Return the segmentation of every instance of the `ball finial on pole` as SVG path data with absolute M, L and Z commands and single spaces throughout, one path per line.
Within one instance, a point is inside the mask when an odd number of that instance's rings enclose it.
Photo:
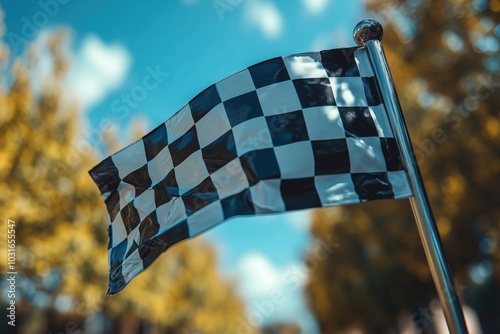
M 353 37 L 355 42 L 358 46 L 365 46 L 368 42 L 372 40 L 376 40 L 381 41 L 383 36 L 383 28 L 381 24 L 377 20 L 373 19 L 365 19 L 357 24 L 354 29 L 353 33 Z

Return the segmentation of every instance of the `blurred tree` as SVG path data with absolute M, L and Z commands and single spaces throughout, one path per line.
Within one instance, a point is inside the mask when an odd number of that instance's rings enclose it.
M 96 153 L 83 139 L 79 124 L 82 120 L 76 108 L 69 103 L 64 89 L 69 59 L 65 53 L 66 33 L 55 33 L 47 41 L 48 53 L 41 55 L 40 49 L 31 48 L 23 60 L 15 60 L 12 73 L 7 75 L 8 53 L 6 47 L 0 43 L 0 58 L 2 66 L 1 82 L 6 85 L 0 89 L 0 210 L 3 220 L 14 220 L 16 227 L 16 268 L 17 274 L 16 296 L 18 333 L 46 333 L 54 330 L 67 332 L 69 324 L 74 331 L 83 327 L 82 320 L 92 321 L 92 315 L 103 314 L 114 319 L 116 333 L 145 333 L 147 327 L 158 333 L 235 333 L 244 313 L 243 303 L 234 295 L 234 283 L 223 281 L 217 271 L 215 255 L 211 247 L 197 240 L 175 247 L 157 261 L 122 293 L 112 297 L 104 297 L 107 273 L 107 254 L 106 211 L 97 189 L 87 172 L 97 161 Z M 39 67 L 37 59 L 42 56 L 47 57 L 51 65 L 51 71 L 39 81 L 31 79 Z M 1 276 L 8 272 L 5 261 L 1 261 Z M 0 41 L 3 33 L 2 19 L 0 10 Z M 2 304 L 8 302 L 2 294 Z M 3 334 L 8 328 L 0 328 Z
M 108 297 L 105 302 L 106 311 L 114 316 L 121 316 L 122 323 L 115 333 L 125 333 L 125 328 L 130 327 L 131 318 L 135 318 L 135 327 L 145 320 L 153 324 L 158 328 L 166 329 L 166 334 L 201 333 L 231 333 L 236 332 L 244 318 L 244 310 L 242 302 L 234 296 L 234 285 L 222 282 L 216 268 L 215 255 L 212 249 L 197 240 L 192 240 L 171 249 L 142 274 L 135 279 L 133 283 L 117 295 Z
M 500 306 L 497 301 L 500 279 L 500 208 L 498 204 L 500 184 L 500 121 L 498 109 L 500 102 L 500 2 L 483 0 L 468 1 L 456 0 L 440 0 L 390 1 L 368 0 L 368 8 L 385 26 L 384 45 L 425 183 L 452 271 L 467 302 L 479 312 L 485 334 L 500 332 Z M 312 308 L 324 333 L 332 333 L 352 327 L 361 328 L 368 332 L 397 332 L 401 314 L 411 314 L 402 320 L 411 322 L 422 330 L 430 329 L 432 320 L 415 310 L 428 305 L 435 292 L 408 201 L 385 201 L 317 211 L 311 229 L 313 236 L 323 242 L 331 239 L 342 245 L 312 273 L 307 290 Z M 479 292 L 487 299 L 476 298 Z
M 34 303 L 50 309 L 62 301 L 58 296 L 70 297 L 92 307 L 105 282 L 106 262 L 105 237 L 101 231 L 106 220 L 102 211 L 94 209 L 102 207 L 94 187 L 85 174 L 90 162 L 95 160 L 90 151 L 78 151 L 74 148 L 78 114 L 74 107 L 64 108 L 61 104 L 60 91 L 62 87 L 66 63 L 60 47 L 64 42 L 65 35 L 61 33 L 50 37 L 48 44 L 54 67 L 49 75 L 54 79 L 45 83 L 35 95 L 29 76 L 36 64 L 36 50 L 30 50 L 28 57 L 29 66 L 25 66 L 19 61 L 15 61 L 10 88 L 0 94 L 0 210 L 4 219 L 10 219 L 16 222 L 16 268 L 23 283 L 18 282 L 19 294 Z

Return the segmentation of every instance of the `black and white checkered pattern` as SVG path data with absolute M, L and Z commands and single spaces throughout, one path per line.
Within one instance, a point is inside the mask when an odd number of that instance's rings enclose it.
M 362 202 L 375 199 L 404 198 L 412 195 L 406 173 L 401 166 L 399 152 L 364 48 L 355 47 L 299 54 L 271 59 L 245 69 L 207 88 L 167 121 L 136 142 L 106 159 L 90 171 L 104 198 L 110 218 L 109 233 L 109 261 L 110 269 L 109 294 L 116 293 L 169 247 L 182 240 L 196 235 L 233 216 L 286 211 Z

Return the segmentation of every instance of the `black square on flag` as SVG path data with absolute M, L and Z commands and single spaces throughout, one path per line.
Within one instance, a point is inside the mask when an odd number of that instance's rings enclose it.
M 166 147 L 168 143 L 167 136 L 167 130 L 164 122 L 162 124 L 153 130 L 143 138 L 143 141 L 147 160 L 149 161 L 153 159 L 160 151 Z
M 265 117 L 267 122 L 272 141 L 275 146 L 279 146 L 299 141 L 309 140 L 306 124 L 302 110 Z
M 313 107 L 331 105 L 335 107 L 336 103 L 329 79 L 327 78 L 308 78 L 306 79 L 299 79 L 293 80 L 302 108 L 308 108 Z
M 206 89 L 189 102 L 189 104 L 192 114 L 193 119 L 196 123 L 198 121 L 217 105 L 221 103 L 221 99 L 215 85 L 212 85 Z
M 141 223 L 139 227 L 140 235 L 140 243 L 142 243 L 149 239 L 158 233 L 160 226 L 158 222 L 158 218 L 156 214 L 156 210 L 155 210 L 144 219 Z
M 202 149 L 202 155 L 208 172 L 211 174 L 219 169 L 237 157 L 235 142 L 232 130 L 229 131 L 214 141 L 214 142 Z
M 186 210 L 187 217 L 209 204 L 219 199 L 218 195 L 217 190 L 210 177 L 207 177 L 199 184 L 191 190 L 181 196 Z
M 277 57 L 260 63 L 249 67 L 248 69 L 250 73 L 253 80 L 254 84 L 257 89 L 266 86 L 283 81 L 290 80 L 290 78 L 284 62 L 282 57 Z
M 227 114 L 228 119 L 232 127 L 234 127 L 243 122 L 250 119 L 263 116 L 263 112 L 257 95 L 255 91 L 251 91 L 251 92 L 232 98 L 224 102 L 224 104 Z
M 379 90 L 376 82 L 375 77 L 361 77 L 361 79 L 363 83 L 365 94 L 368 106 L 377 106 L 381 104 L 382 104 L 382 99 L 381 101 Z
M 228 197 L 221 200 L 221 204 L 224 212 L 224 219 L 235 216 L 240 215 L 250 215 L 255 214 L 255 209 L 251 197 L 251 193 L 246 189 L 236 194 Z
M 177 139 L 168 146 L 172 159 L 175 168 L 194 152 L 200 149 L 196 128 L 197 127 L 193 126 L 182 136 Z
M 120 212 L 123 223 L 127 232 L 127 235 L 139 225 L 140 221 L 140 217 L 138 212 L 133 203 L 134 202 L 129 202 L 126 206 L 122 208 Z
M 167 175 L 164 179 L 157 184 L 153 186 L 155 197 L 155 203 L 156 207 L 158 207 L 169 202 L 174 196 L 179 196 L 180 194 L 179 187 L 176 180 L 175 175 L 175 171 L 173 168 Z
M 404 169 L 403 166 L 402 160 L 396 140 L 393 138 L 380 138 L 382 151 L 383 151 L 387 169 L 389 171 L 399 171 Z
M 278 179 L 281 175 L 279 167 L 274 150 L 273 148 L 269 148 L 247 152 L 240 157 L 241 166 L 245 173 L 250 185 L 255 185 L 259 180 L 274 179 L 274 178 Z
M 135 187 L 135 195 L 138 196 L 147 189 L 151 186 L 152 182 L 149 175 L 147 165 L 145 165 L 140 168 L 127 175 L 123 180 L 125 182 Z
M 391 184 L 388 178 L 387 173 L 352 173 L 351 175 L 354 185 L 357 194 L 362 202 L 370 200 L 379 199 L 389 199 L 394 198 L 394 195 Z
M 313 152 L 315 161 L 315 175 L 341 174 L 350 172 L 350 164 L 349 153 L 346 139 L 334 139 L 328 140 L 312 141 Z
M 368 107 L 339 107 L 338 110 L 343 123 L 347 138 L 348 137 L 377 137 L 378 133 L 374 122 Z
M 329 77 L 358 77 L 360 76 L 358 68 L 355 60 L 353 55 L 357 48 L 348 48 L 346 49 L 339 49 L 325 50 L 320 52 L 321 56 L 322 63 Z
M 311 178 L 285 179 L 281 180 L 281 194 L 287 210 L 297 210 L 312 207 L 310 206 L 321 207 L 321 201 L 316 190 L 314 177 L 309 177 Z

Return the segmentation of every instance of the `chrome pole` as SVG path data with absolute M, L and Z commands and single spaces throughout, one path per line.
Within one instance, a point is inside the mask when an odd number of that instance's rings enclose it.
M 392 78 L 383 50 L 381 42 L 383 34 L 383 28 L 378 21 L 370 19 L 359 22 L 354 31 L 354 39 L 358 46 L 365 46 L 377 81 L 379 86 L 383 101 L 388 113 L 388 117 L 401 153 L 402 161 L 408 174 L 413 195 L 410 199 L 411 205 L 425 253 L 450 333 L 457 334 L 467 334 L 467 329 L 459 298 L 444 254 L 442 244 L 427 196 L 419 168 L 416 160 Z

